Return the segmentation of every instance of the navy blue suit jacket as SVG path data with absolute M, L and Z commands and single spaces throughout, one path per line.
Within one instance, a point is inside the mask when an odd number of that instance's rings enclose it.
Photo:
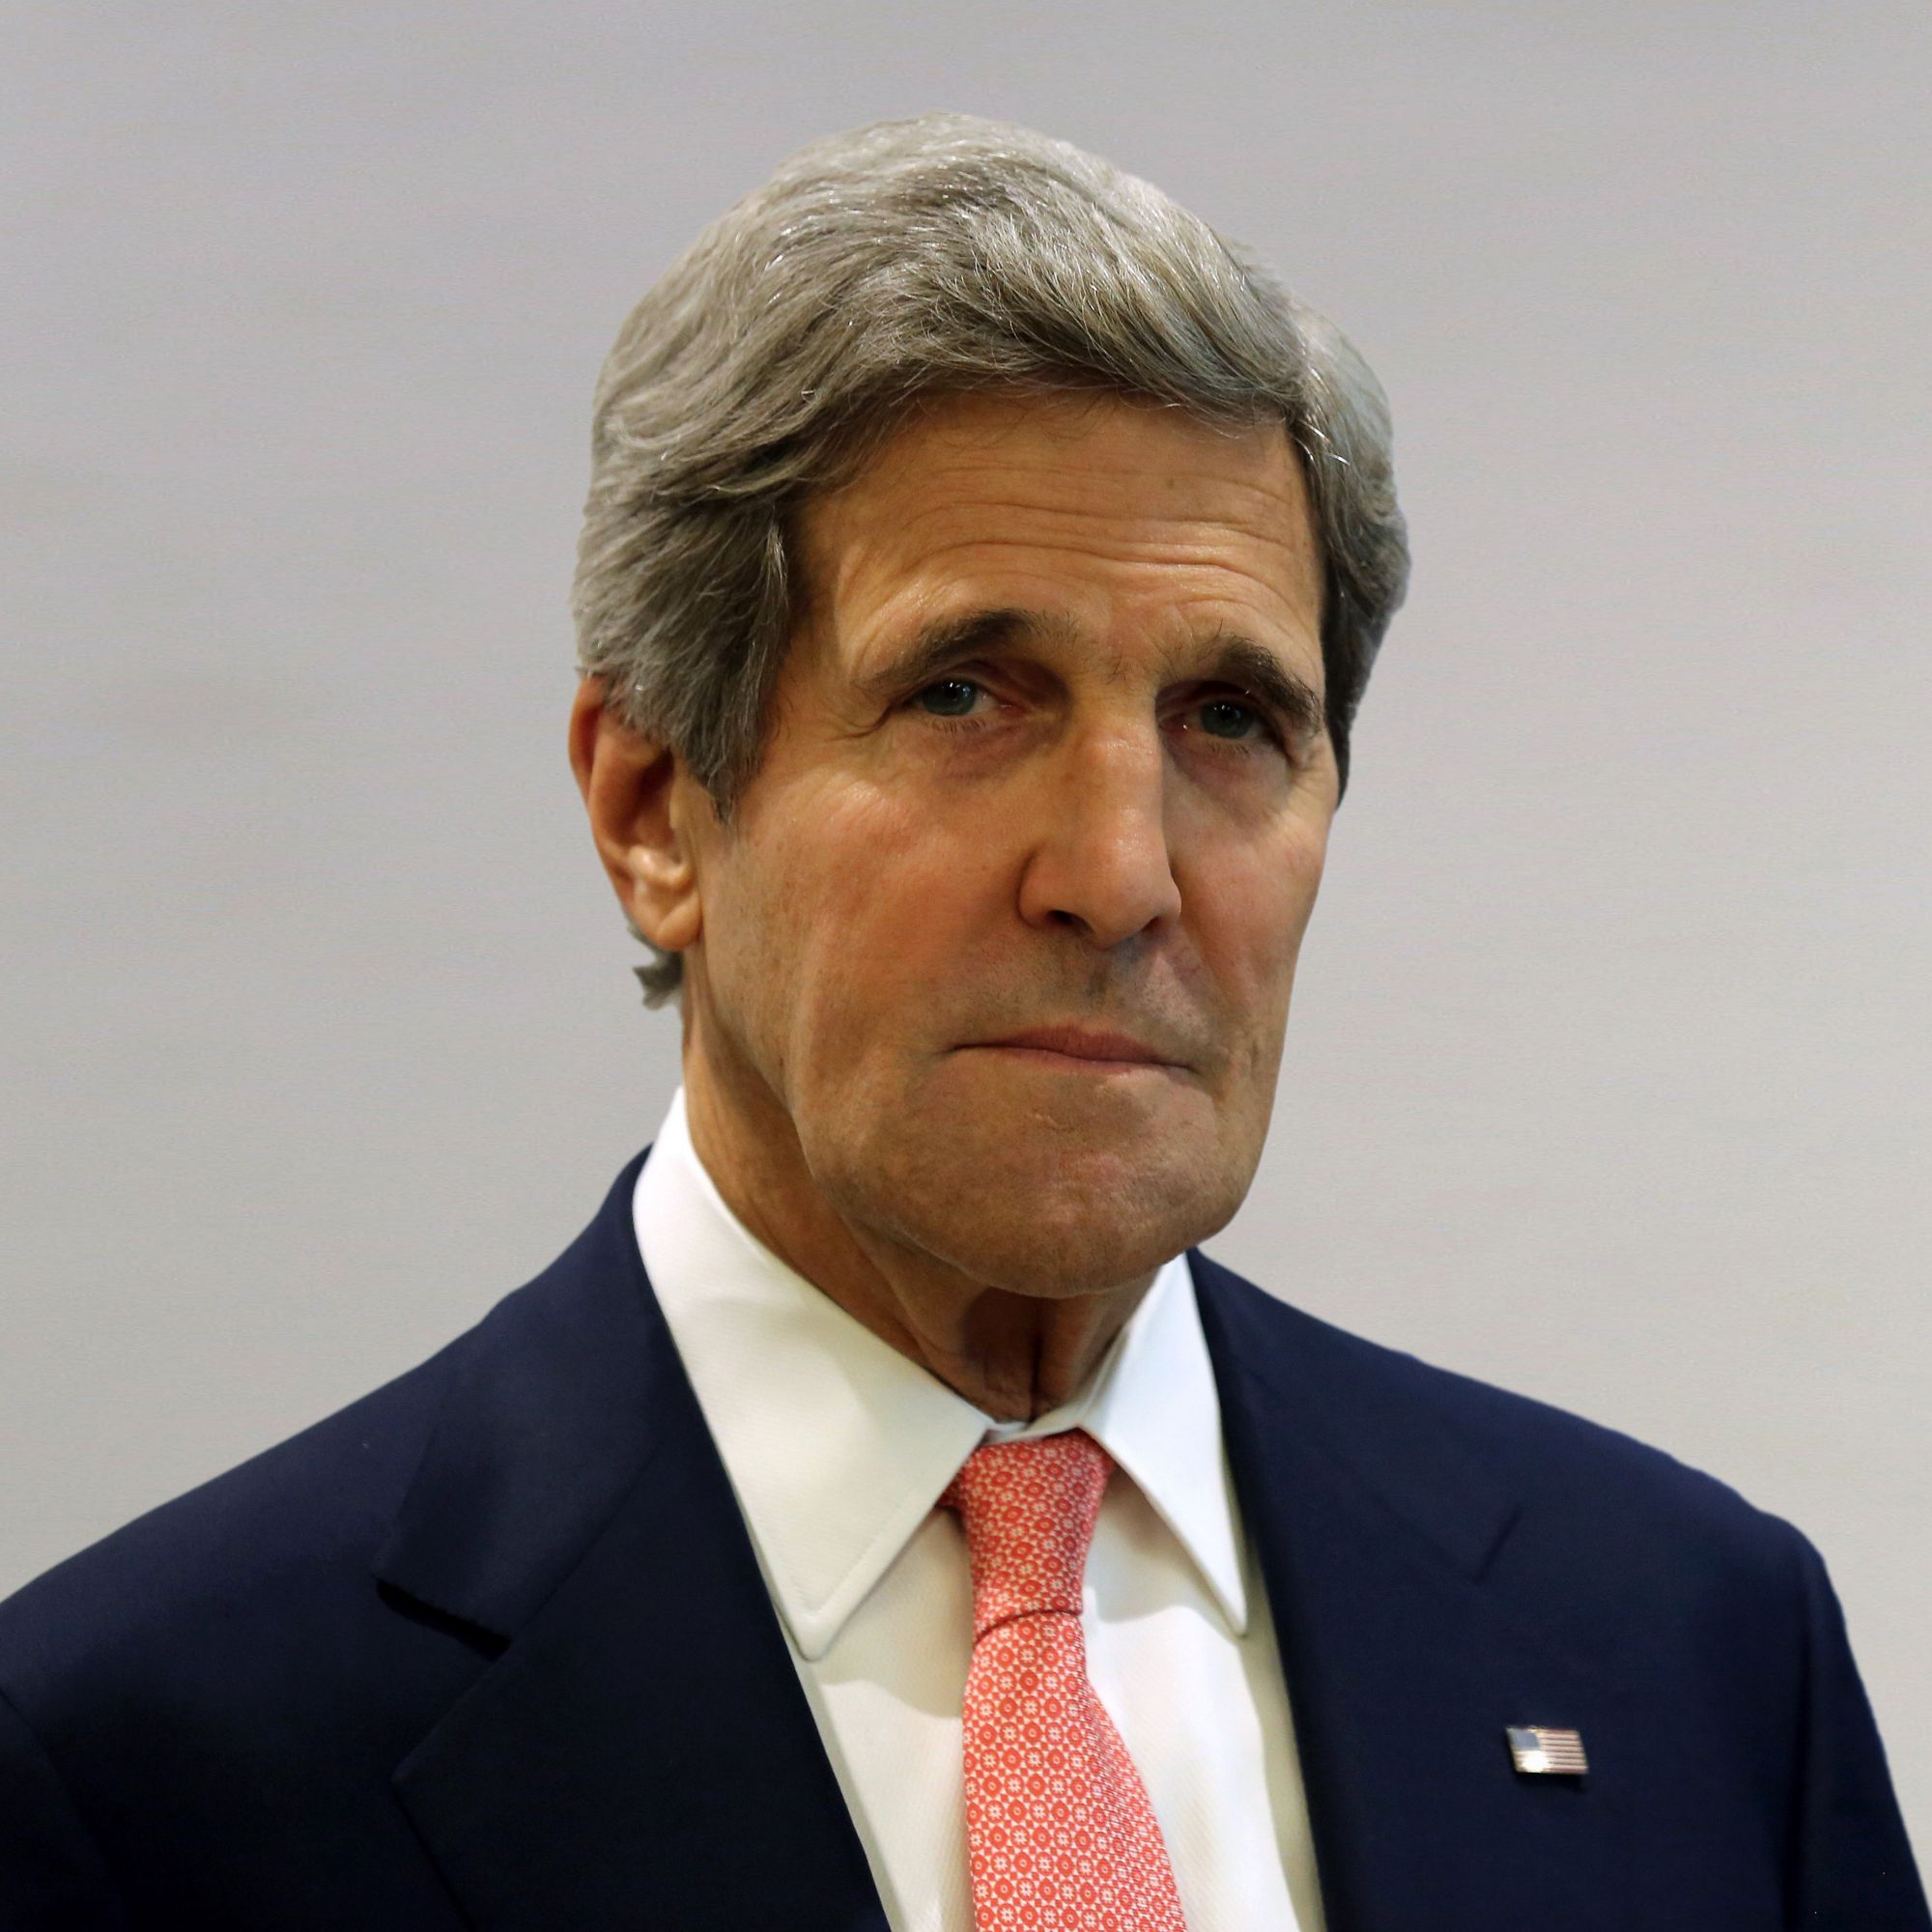
M 639 1259 L 631 1225 L 634 1160 L 591 1226 L 553 1266 L 431 1360 L 301 1435 L 124 1528 L 0 1606 L 0 1926 L 11 1932 L 157 1926 L 256 1932 L 582 1932 L 782 1928 L 782 1932 L 885 1932 L 878 1899 L 724 1476 Z M 1330 1932 L 1465 1932 L 1534 1921 L 1580 1932 L 1927 1932 L 1928 1919 L 1874 1727 L 1821 1561 L 1802 1536 L 1719 1485 L 1615 1434 L 1377 1347 L 1297 1312 L 1192 1254 L 1240 1508 L 1259 1553 L 1287 1670 Z M 1513 1722 L 1579 1729 L 1591 1766 L 1581 1781 L 1518 1776 L 1503 1740 Z

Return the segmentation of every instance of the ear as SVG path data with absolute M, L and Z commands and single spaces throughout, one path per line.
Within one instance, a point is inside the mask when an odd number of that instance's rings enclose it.
M 665 952 L 681 952 L 697 939 L 701 924 L 691 820 L 693 787 L 669 748 L 625 724 L 605 703 L 606 686 L 600 677 L 583 678 L 571 707 L 568 735 L 570 762 L 586 808 L 594 842 L 621 905 L 646 939 Z

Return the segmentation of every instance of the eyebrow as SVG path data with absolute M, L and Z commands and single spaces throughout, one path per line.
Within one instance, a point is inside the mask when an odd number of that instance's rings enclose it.
M 867 699 L 879 702 L 935 680 L 965 658 L 1009 649 L 1026 638 L 1047 638 L 1064 643 L 1083 640 L 1077 625 L 1054 613 L 1000 607 L 934 619 L 919 627 L 905 646 L 856 679 L 857 690 Z M 1292 736 L 1301 740 L 1320 734 L 1326 723 L 1322 694 L 1268 648 L 1241 633 L 1219 629 L 1200 643 L 1168 653 L 1170 661 L 1196 660 L 1202 667 L 1197 675 L 1220 679 L 1272 708 Z
M 997 652 L 1025 636 L 1071 636 L 1073 626 L 1049 615 L 1013 609 L 986 609 L 930 620 L 919 627 L 908 642 L 879 665 L 855 678 L 856 689 L 868 700 L 882 701 L 934 680 L 962 659 L 983 652 Z

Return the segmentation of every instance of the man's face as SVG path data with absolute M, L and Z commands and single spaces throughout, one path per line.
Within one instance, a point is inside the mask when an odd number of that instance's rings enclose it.
M 1036 1295 L 1092 1292 L 1133 1280 L 1226 1224 L 1252 1182 L 1269 1119 L 1296 959 L 1321 873 L 1338 775 L 1320 713 L 1321 573 L 1300 465 L 1282 429 L 1220 432 L 1178 412 L 1116 399 L 984 396 L 937 402 L 895 435 L 854 482 L 809 504 L 799 537 L 810 606 L 781 673 L 768 747 L 728 825 L 694 810 L 699 942 L 686 957 L 694 1042 L 739 1106 L 791 1125 L 812 1181 L 841 1217 L 992 1285 Z

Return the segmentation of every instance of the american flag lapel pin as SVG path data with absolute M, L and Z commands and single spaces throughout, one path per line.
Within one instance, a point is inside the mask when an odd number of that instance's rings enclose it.
M 1589 1768 L 1579 1733 L 1575 1730 L 1536 1726 L 1506 1726 L 1506 1735 L 1516 1772 L 1526 1775 L 1583 1776 Z

